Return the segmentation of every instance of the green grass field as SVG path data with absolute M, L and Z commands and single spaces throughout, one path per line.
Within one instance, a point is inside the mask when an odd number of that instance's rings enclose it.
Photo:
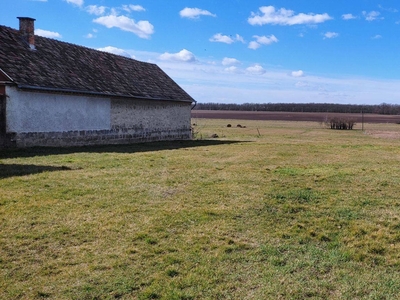
M 400 138 L 395 138 L 400 129 L 398 124 L 366 124 L 366 130 L 336 131 L 323 128 L 318 123 L 219 120 L 197 119 L 194 131 L 199 140 L 116 146 L 51 149 L 39 148 L 0 152 L 0 299 L 301 299 L 400 299 Z M 247 128 L 236 128 L 238 122 Z M 215 133 L 219 138 L 208 138 Z

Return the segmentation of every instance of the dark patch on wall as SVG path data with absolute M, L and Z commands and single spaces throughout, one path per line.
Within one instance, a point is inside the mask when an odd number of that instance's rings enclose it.
M 10 137 L 7 136 L 6 129 L 6 103 L 5 88 L 1 86 L 0 87 L 0 149 L 10 145 Z
M 1 85 L 0 88 L 0 140 L 6 133 L 6 97 L 5 95 L 1 93 Z

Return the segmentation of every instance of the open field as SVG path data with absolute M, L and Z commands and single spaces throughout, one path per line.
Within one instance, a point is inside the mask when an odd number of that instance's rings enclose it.
M 202 140 L 116 146 L 51 149 L 39 148 L 0 152 L 0 299 L 308 299 L 398 299 L 400 287 L 400 175 L 398 168 L 400 161 L 399 124 L 384 124 L 366 124 L 367 130 L 338 131 L 325 129 L 315 122 L 298 122 L 239 120 L 247 128 L 237 128 L 238 120 L 194 119 L 194 132 Z M 208 138 L 217 133 L 218 139 Z M 228 122 L 235 126 L 226 128 Z
M 325 119 L 333 117 L 345 117 L 354 120 L 358 123 L 362 122 L 362 114 L 327 113 L 297 112 L 279 112 L 257 111 L 234 111 L 212 110 L 192 110 L 192 118 L 224 119 L 251 120 L 269 120 L 292 121 L 306 121 L 323 122 Z M 400 123 L 400 115 L 364 114 L 364 123 Z

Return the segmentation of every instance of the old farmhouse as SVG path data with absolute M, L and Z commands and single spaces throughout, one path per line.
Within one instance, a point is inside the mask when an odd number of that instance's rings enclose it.
M 34 18 L 19 18 L 20 23 L 19 30 L 0 25 L 0 147 L 9 146 L 23 147 L 38 146 L 66 146 L 127 143 L 162 140 L 191 139 L 191 109 L 195 101 L 165 73 L 156 65 L 76 45 L 34 35 Z

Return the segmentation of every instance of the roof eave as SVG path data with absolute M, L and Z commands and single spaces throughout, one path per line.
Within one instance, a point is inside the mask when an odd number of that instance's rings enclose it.
M 197 102 L 193 99 L 169 99 L 153 97 L 138 96 L 128 95 L 124 95 L 108 93 L 104 93 L 91 91 L 84 91 L 80 90 L 56 88 L 35 86 L 19 84 L 17 87 L 23 90 L 31 90 L 47 92 L 69 93 L 72 94 L 82 94 L 86 95 L 106 97 L 138 99 L 145 100 L 160 101 L 183 102 L 190 103 Z
M 14 81 L 4 70 L 0 68 L 0 72 L 7 78 L 9 79 L 9 82 L 14 82 Z

